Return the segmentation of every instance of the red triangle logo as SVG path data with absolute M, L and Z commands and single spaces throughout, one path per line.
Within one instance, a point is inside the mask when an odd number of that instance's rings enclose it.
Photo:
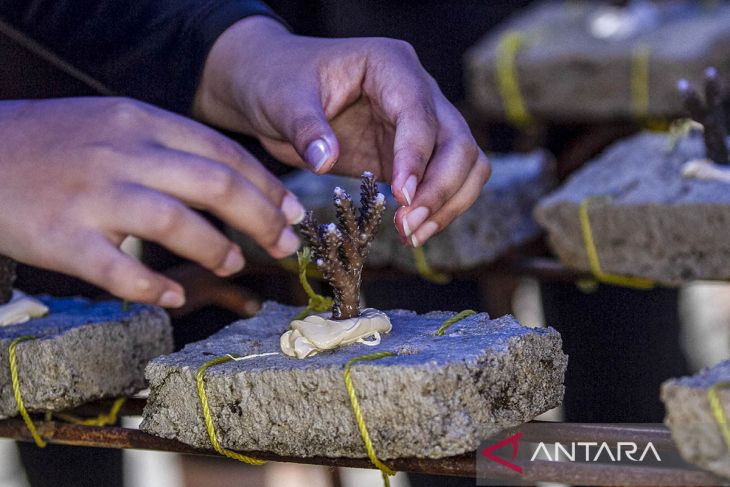
M 496 456 L 493 452 L 507 445 L 512 444 L 512 461 L 517 457 L 519 445 L 518 442 L 524 433 L 519 432 L 514 435 L 504 439 L 488 447 L 483 449 L 481 453 L 484 457 L 496 462 L 503 466 L 508 468 L 520 474 L 524 473 L 522 467 L 500 457 Z

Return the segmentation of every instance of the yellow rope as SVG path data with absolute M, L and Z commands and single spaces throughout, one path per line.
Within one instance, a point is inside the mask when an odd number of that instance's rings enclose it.
M 470 309 L 468 309 L 457 313 L 450 318 L 444 321 L 435 334 L 437 336 L 442 336 L 447 329 L 459 321 L 473 315 L 477 314 L 477 312 Z
M 298 259 L 288 258 L 278 260 L 279 265 L 284 269 L 290 272 L 297 274 L 299 273 L 299 268 Z M 306 268 L 306 274 L 308 278 L 319 280 L 324 280 L 324 277 L 322 273 L 316 266 L 312 265 L 308 265 Z
M 67 422 L 78 425 L 89 426 L 104 426 L 117 423 L 118 414 L 122 407 L 126 401 L 126 397 L 120 397 L 115 400 L 109 412 L 100 414 L 94 418 L 81 418 L 65 413 L 50 413 L 54 416 Z
M 632 52 L 630 81 L 631 101 L 631 108 L 635 118 L 639 120 L 644 120 L 648 117 L 650 100 L 649 95 L 649 65 L 651 50 L 647 44 L 643 43 L 638 43 L 633 47 Z
M 452 280 L 452 276 L 435 270 L 430 266 L 426 258 L 425 252 L 423 247 L 413 247 L 411 251 L 417 271 L 420 277 L 427 281 L 439 284 L 444 284 L 448 283 Z
M 46 441 L 41 438 L 25 407 L 21 396 L 17 365 L 16 350 L 17 345 L 22 342 L 36 339 L 32 336 L 21 336 L 13 340 L 9 347 L 9 361 L 13 391 L 18 410 L 23 419 L 35 442 L 38 447 L 42 448 L 46 446 Z
M 581 201 L 579 209 L 579 216 L 586 253 L 588 258 L 591 271 L 595 279 L 604 283 L 613 285 L 645 290 L 655 287 L 653 281 L 649 279 L 611 274 L 602 271 L 591 227 L 588 210 L 591 202 L 604 198 L 595 198 L 589 197 Z
M 728 421 L 719 398 L 717 391 L 719 389 L 730 387 L 730 382 L 719 382 L 710 387 L 707 393 L 709 405 L 710 405 L 711 411 L 718 425 L 728 450 L 730 453 L 730 428 L 728 425 Z
M 313 312 L 324 312 L 330 310 L 333 305 L 333 298 L 327 297 L 317 294 L 310 285 L 307 278 L 307 271 L 308 265 L 311 259 L 311 251 L 309 247 L 305 247 L 297 253 L 299 280 L 304 290 L 308 297 L 308 304 L 304 309 L 293 318 L 293 320 L 303 319 Z
M 224 456 L 252 465 L 260 465 L 266 463 L 266 461 L 243 455 L 221 447 L 217 439 L 216 433 L 205 390 L 204 377 L 205 372 L 209 367 L 224 363 L 233 360 L 239 357 L 229 355 L 225 355 L 211 360 L 202 365 L 198 370 L 196 375 L 197 389 L 200 401 L 205 424 L 209 439 L 215 451 Z
M 389 352 L 380 352 L 352 358 L 345 364 L 344 378 L 345 386 L 349 397 L 354 415 L 369 458 L 373 465 L 381 471 L 385 487 L 390 486 L 389 477 L 397 473 L 378 459 L 367 429 L 364 421 L 351 376 L 351 367 L 358 362 L 375 360 L 396 355 L 395 353 Z
M 532 125 L 535 121 L 528 111 L 520 90 L 519 79 L 515 63 L 517 52 L 525 45 L 525 36 L 517 31 L 508 31 L 500 38 L 496 51 L 496 72 L 498 89 L 504 105 L 505 114 L 508 120 L 515 125 L 521 127 Z

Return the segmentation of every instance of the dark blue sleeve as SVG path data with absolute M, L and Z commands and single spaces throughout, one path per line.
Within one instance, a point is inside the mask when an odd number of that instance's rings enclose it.
M 189 114 L 195 92 L 208 52 L 219 35 L 238 20 L 253 15 L 275 16 L 267 6 L 255 0 L 0 0 L 0 19 L 18 34 L 25 36 L 64 62 L 97 81 L 114 94 L 136 98 L 184 114 Z

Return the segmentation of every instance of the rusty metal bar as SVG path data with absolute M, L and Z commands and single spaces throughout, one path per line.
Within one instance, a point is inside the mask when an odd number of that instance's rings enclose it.
M 153 436 L 135 429 L 112 427 L 81 426 L 51 421 L 37 423 L 37 428 L 40 435 L 50 443 L 73 446 L 152 450 L 188 454 L 220 456 L 212 450 L 197 449 L 178 441 Z M 430 474 L 475 477 L 475 458 L 474 454 L 436 460 L 412 458 L 396 459 L 387 463 L 396 470 Z M 364 468 L 374 468 L 367 458 L 292 457 L 276 455 L 270 452 L 246 452 L 244 454 L 269 461 Z M 12 419 L 0 422 L 0 436 L 28 442 L 33 441 L 22 420 Z
M 537 461 L 530 462 L 520 480 L 543 481 L 588 485 L 606 482 L 607 478 L 617 485 L 642 485 L 664 483 L 668 485 L 719 485 L 719 480 L 711 474 L 691 469 L 668 469 L 653 467 Z M 219 456 L 214 451 L 197 449 L 178 441 L 153 436 L 135 429 L 116 427 L 103 427 L 81 426 L 52 421 L 46 422 L 39 421 L 37 425 L 39 433 L 50 443 L 77 446 L 151 450 L 200 455 Z M 543 442 L 587 440 L 601 442 L 624 441 L 651 442 L 659 449 L 673 449 L 667 427 L 652 425 L 631 425 L 551 423 L 533 422 L 531 426 Z M 476 478 L 476 452 L 463 455 L 438 459 L 403 458 L 385 461 L 395 470 L 417 473 Z M 373 468 L 367 458 L 290 457 L 264 452 L 244 452 L 251 456 L 272 461 L 363 468 Z M 21 441 L 32 441 L 24 423 L 17 419 L 0 421 L 0 437 L 12 438 Z M 497 463 L 486 462 L 479 475 L 500 479 L 514 478 L 511 472 Z M 133 399 L 123 414 L 139 415 L 145 400 Z M 86 412 L 101 411 L 109 404 L 101 401 L 87 407 Z

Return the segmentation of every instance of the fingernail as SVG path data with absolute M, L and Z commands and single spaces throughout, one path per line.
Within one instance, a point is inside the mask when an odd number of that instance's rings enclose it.
M 419 247 L 435 234 L 438 229 L 438 225 L 434 222 L 425 222 L 421 227 L 418 232 L 419 236 L 417 237 L 415 233 L 411 237 L 411 244 L 415 247 Z
M 159 299 L 158 304 L 160 306 L 168 308 L 179 308 L 185 304 L 185 297 L 181 294 L 175 291 L 168 290 L 163 293 Z
M 401 190 L 406 200 L 408 205 L 411 205 L 412 201 L 412 197 L 415 195 L 417 183 L 417 179 L 415 175 L 410 175 L 407 179 Z
M 290 224 L 299 224 L 304 219 L 305 213 L 305 209 L 294 195 L 290 193 L 287 193 L 282 201 L 281 209 Z
M 243 268 L 244 264 L 244 260 L 242 254 L 238 249 L 234 247 L 228 253 L 222 265 L 219 270 L 222 275 L 230 275 L 235 273 L 239 271 Z
M 310 143 L 305 152 L 304 157 L 305 161 L 315 173 L 324 165 L 330 156 L 330 151 L 329 146 L 325 140 L 321 139 L 317 139 Z
M 279 250 L 287 255 L 291 254 L 298 250 L 300 243 L 299 239 L 290 227 L 286 227 L 282 233 L 276 245 Z
M 408 237 L 411 235 L 412 231 L 418 230 L 422 223 L 426 220 L 429 215 L 429 209 L 425 207 L 419 207 L 409 212 L 403 220 L 403 225 L 405 236 Z

